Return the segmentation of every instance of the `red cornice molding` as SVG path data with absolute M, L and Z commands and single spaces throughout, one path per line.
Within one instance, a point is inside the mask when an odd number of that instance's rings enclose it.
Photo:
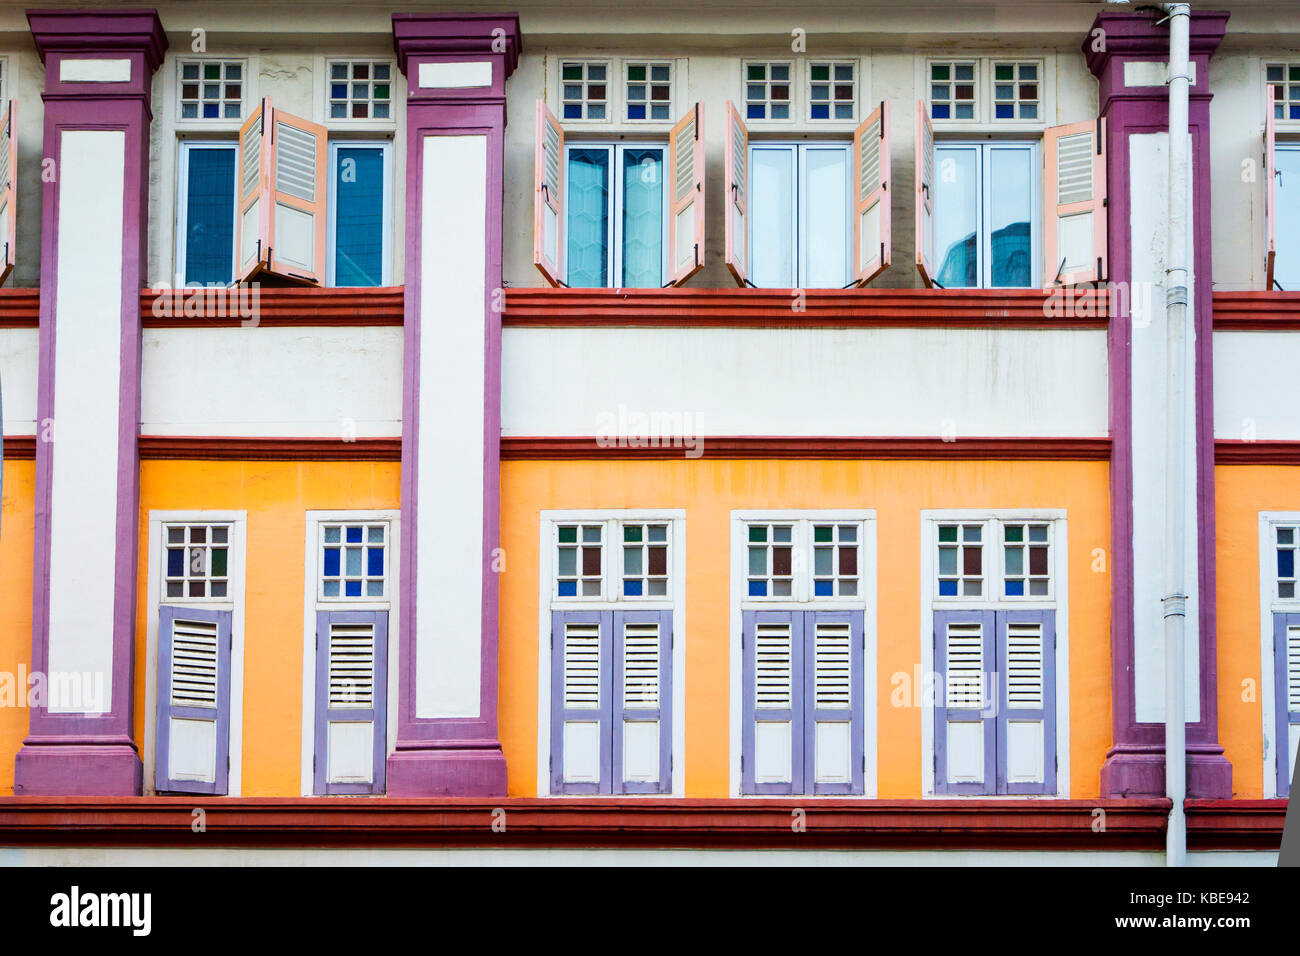
M 5 460 L 34 460 L 36 440 L 34 436 L 5 436 L 3 440 L 3 451 Z
M 832 459 L 1009 460 L 1110 460 L 1111 446 L 1109 438 L 962 438 L 952 441 L 926 437 L 702 436 L 692 441 L 703 459 Z M 660 447 L 621 447 L 594 436 L 564 437 L 502 437 L 501 460 L 685 459 L 689 450 L 678 444 L 675 448 L 668 438 L 658 439 Z
M 29 328 L 36 329 L 39 325 L 39 288 L 5 288 L 0 290 L 0 328 Z
M 218 798 L 203 801 L 206 829 L 204 845 L 225 846 L 590 847 L 1106 850 L 1161 849 L 1169 803 L 1162 799 L 1100 800 L 881 800 L 526 799 Z M 0 797 L 0 845 L 191 846 L 194 799 L 187 797 L 118 798 Z M 494 810 L 505 811 L 505 832 L 493 831 Z M 791 826 L 796 810 L 804 813 L 805 832 Z M 1105 829 L 1095 829 L 1099 808 L 1105 811 Z
M 186 328 L 264 326 L 402 326 L 404 318 L 404 287 L 377 288 L 258 287 L 255 298 L 249 288 L 214 289 L 143 290 L 141 296 L 142 321 L 145 328 Z
M 331 461 L 401 461 L 401 438 L 361 438 L 351 441 L 338 439 L 316 438 L 172 436 L 142 436 L 138 440 L 141 460 L 187 459 L 192 460 Z
M 1099 291 L 879 289 L 824 290 L 793 290 L 741 289 L 579 289 L 521 288 L 506 290 L 503 325 L 553 327 L 617 326 L 808 328 L 945 327 L 1052 329 L 1069 328 L 1106 329 L 1107 296 Z
M 1213 323 L 1215 331 L 1231 331 L 1262 330 L 1291 331 L 1300 330 L 1300 292 L 1258 291 L 1216 291 L 1213 296 Z
M 1247 441 L 1215 439 L 1215 465 L 1249 464 L 1264 465 L 1300 465 L 1300 441 Z
M 1276 850 L 1280 849 L 1288 799 L 1226 800 L 1191 799 L 1185 802 L 1189 846 L 1194 849 Z

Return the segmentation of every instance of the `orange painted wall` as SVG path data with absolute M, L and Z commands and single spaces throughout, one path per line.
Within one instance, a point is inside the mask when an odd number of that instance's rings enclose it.
M 538 568 L 539 511 L 551 509 L 684 508 L 686 512 L 686 794 L 697 797 L 728 797 L 729 578 L 731 509 L 873 508 L 877 515 L 878 613 L 877 728 L 879 797 L 897 798 L 921 796 L 922 738 L 921 709 L 891 705 L 891 674 L 913 674 L 920 662 L 920 511 L 929 508 L 1059 508 L 1068 511 L 1069 558 L 1071 795 L 1083 799 L 1099 793 L 1099 771 L 1111 741 L 1109 566 L 1094 572 L 1094 549 L 1110 550 L 1108 465 L 1098 462 L 731 461 L 701 459 L 639 462 L 505 462 L 502 467 L 502 543 L 507 558 L 501 593 L 499 715 L 512 796 L 536 795 L 539 585 Z
M 0 617 L 0 673 L 8 675 L 15 704 L 25 703 L 26 688 L 18 684 L 19 669 L 30 674 L 33 591 L 34 505 L 35 462 L 30 460 L 9 460 L 4 463 L 3 500 L 0 506 L 0 594 L 4 594 L 4 612 Z M 28 730 L 30 713 L 25 706 L 10 706 L 7 699 L 0 708 L 0 794 L 13 794 L 15 757 Z
M 397 508 L 400 497 L 400 470 L 397 462 L 267 462 L 145 461 L 141 468 L 139 596 L 136 647 L 136 738 L 142 747 L 145 715 L 148 521 L 150 510 L 243 510 L 247 512 L 247 552 L 244 643 L 245 651 L 242 756 L 242 795 L 247 796 L 299 796 L 301 762 L 305 515 L 306 510 Z
M 1233 795 L 1242 798 L 1262 797 L 1264 772 L 1262 732 L 1263 718 L 1260 681 L 1273 676 L 1264 670 L 1261 651 L 1259 525 L 1259 511 L 1300 511 L 1300 468 L 1291 466 L 1234 465 L 1216 467 L 1216 545 L 1218 638 L 1218 696 L 1220 741 L 1233 768 Z

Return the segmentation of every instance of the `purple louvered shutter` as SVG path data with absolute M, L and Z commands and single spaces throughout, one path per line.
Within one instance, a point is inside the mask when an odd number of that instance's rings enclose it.
M 996 665 L 995 613 L 991 610 L 934 611 L 934 668 L 938 681 L 935 692 L 934 748 L 936 793 L 945 794 L 989 794 L 996 792 L 996 687 L 990 689 L 991 673 Z
M 805 613 L 794 611 L 745 611 L 743 615 L 742 650 L 743 666 L 742 789 L 745 794 L 804 794 L 804 625 Z
M 803 647 L 804 665 L 803 700 L 805 713 L 803 746 L 805 786 L 810 786 L 813 794 L 863 794 L 863 611 L 807 611 L 803 613 Z
M 1275 669 L 1274 679 L 1275 741 L 1277 784 L 1277 796 L 1288 797 L 1291 787 L 1297 741 L 1300 741 L 1300 613 L 1275 613 L 1273 617 Z
M 671 683 L 672 639 L 672 612 L 666 610 L 614 611 L 612 634 L 613 642 L 611 719 L 613 786 L 617 793 L 669 793 L 672 789 L 671 773 L 672 707 Z
M 1055 685 L 1055 610 L 1009 610 L 996 613 L 998 649 L 997 668 L 1000 698 L 997 719 L 997 792 L 1008 794 L 1053 794 L 1057 791 Z
M 315 714 L 313 770 L 315 794 L 376 794 L 384 792 L 387 749 L 386 723 L 387 709 L 387 611 L 346 611 L 317 612 Z
M 552 611 L 551 757 L 550 768 L 551 792 L 557 794 L 607 794 L 612 793 L 610 633 L 612 629 L 612 611 Z
M 230 712 L 230 661 L 232 630 L 231 611 L 163 605 L 159 609 L 157 684 L 158 691 L 155 783 L 156 791 L 165 792 L 223 795 L 228 791 Z

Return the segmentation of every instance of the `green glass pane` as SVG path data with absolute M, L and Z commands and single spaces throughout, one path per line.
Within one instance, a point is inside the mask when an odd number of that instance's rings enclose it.
M 766 526 L 757 526 L 750 526 L 748 540 L 751 542 L 765 542 L 767 539 L 767 530 Z
M 766 67 L 764 64 L 752 64 L 747 67 L 747 79 L 760 81 L 765 79 Z
M 643 82 L 646 78 L 646 67 L 643 65 L 628 66 L 628 80 L 631 82 Z
M 814 540 L 817 542 L 831 542 L 833 539 L 833 528 L 830 526 L 816 526 L 814 529 Z
M 1014 78 L 1014 70 L 1011 64 L 998 64 L 995 68 L 995 78 L 1000 81 L 1003 80 L 1010 80 Z
M 219 63 L 210 63 L 204 65 L 203 71 L 204 73 L 204 79 L 220 79 L 221 71 Z
M 625 542 L 633 543 L 642 541 L 642 527 L 638 525 L 636 526 L 626 526 L 624 529 L 624 538 Z
M 577 532 L 575 527 L 570 526 L 558 528 L 558 540 L 562 543 L 576 543 L 577 537 Z
M 563 80 L 581 80 L 583 75 L 582 64 L 564 64 L 562 71 Z
M 212 550 L 212 565 L 211 572 L 213 577 L 223 577 L 227 576 L 227 563 L 228 553 L 227 549 L 221 548 L 217 548 Z
M 1300 66 L 1291 66 L 1289 69 L 1289 81 L 1295 82 L 1300 81 Z
M 946 64 L 940 65 L 935 63 L 932 67 L 931 76 L 932 80 L 941 81 L 947 81 L 950 77 L 950 67 Z
M 942 542 L 957 542 L 957 530 L 956 526 L 941 526 L 939 530 L 939 540 Z
M 812 81 L 817 82 L 828 81 L 830 78 L 830 70 L 828 65 L 813 65 L 811 68 L 811 77 Z
M 1019 542 L 1023 541 L 1023 526 L 1015 525 L 1005 527 L 1005 541 L 1010 542 Z

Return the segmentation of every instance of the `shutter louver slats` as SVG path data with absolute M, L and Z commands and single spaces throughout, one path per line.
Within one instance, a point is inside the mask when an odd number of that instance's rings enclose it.
M 318 176 L 316 165 L 316 136 L 311 132 L 277 120 L 276 128 L 277 144 L 276 190 L 309 202 L 314 201 Z
M 178 619 L 174 622 L 171 663 L 171 698 L 173 706 L 216 709 L 217 704 L 218 635 L 216 622 L 185 621 Z
M 782 623 L 759 623 L 756 628 L 756 666 L 755 699 L 760 709 L 782 709 L 792 707 L 792 656 L 791 625 Z
M 851 704 L 851 629 L 849 624 L 818 623 L 815 628 L 814 671 L 814 696 L 816 708 L 848 709 Z
M 375 631 L 373 625 L 331 623 L 329 643 L 329 707 L 334 708 L 368 709 L 374 707 L 375 691 Z
M 567 623 L 564 634 L 564 708 L 598 710 L 600 706 L 601 661 L 600 648 L 600 624 Z
M 640 624 L 625 624 L 624 642 L 623 704 L 625 708 L 655 708 L 659 706 L 660 688 L 660 638 L 659 627 L 656 623 Z
M 262 126 L 260 122 L 254 122 L 246 126 L 240 137 L 241 157 L 241 199 L 248 199 L 257 191 L 261 168 Z
M 1043 704 L 1043 637 L 1041 625 L 1034 623 L 1010 623 L 1007 629 L 1007 706 L 1011 708 L 1041 708 Z
M 536 117 L 534 167 L 535 185 L 534 208 L 534 263 L 551 287 L 563 285 L 563 251 L 564 215 L 562 161 L 564 146 L 563 129 L 541 99 L 536 101 Z
M 982 709 L 984 680 L 983 641 L 982 627 L 978 624 L 950 623 L 947 628 L 946 657 L 947 662 L 945 695 L 947 707 L 951 709 Z
M 1300 626 L 1288 626 L 1286 646 L 1287 710 L 1293 712 L 1300 711 Z
M 1057 199 L 1060 204 L 1089 201 L 1093 196 L 1092 158 L 1093 152 L 1093 137 L 1091 131 L 1061 137 L 1058 144 L 1056 175 L 1057 179 Z
M 158 631 L 155 788 L 160 793 L 226 794 L 228 777 L 230 686 L 231 611 L 163 605 L 159 607 Z
M 674 127 L 670 133 L 668 173 L 672 178 L 668 243 L 670 276 L 667 285 L 679 286 L 702 268 L 705 243 L 704 149 L 701 135 L 703 112 L 702 104 L 696 103 Z
M 739 286 L 747 285 L 749 258 L 747 216 L 748 162 L 748 131 L 734 103 L 727 102 L 726 113 L 728 142 L 724 150 L 724 187 L 726 191 L 724 241 L 724 262 Z

